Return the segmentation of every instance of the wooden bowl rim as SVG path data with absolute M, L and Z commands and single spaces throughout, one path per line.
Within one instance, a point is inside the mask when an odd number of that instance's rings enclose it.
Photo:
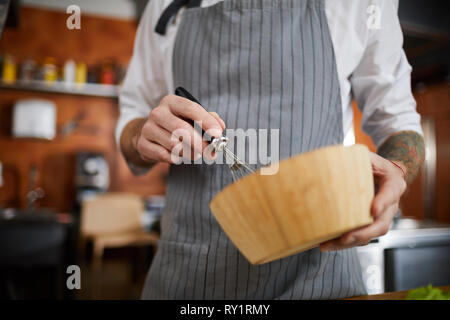
M 294 161 L 299 161 L 299 159 L 305 158 L 314 153 L 324 152 L 325 150 L 336 149 L 340 149 L 344 150 L 349 149 L 361 149 L 359 148 L 365 149 L 369 151 L 368 147 L 362 144 L 354 144 L 350 146 L 346 146 L 340 144 L 336 145 L 332 145 L 312 150 L 292 156 L 284 159 L 278 162 L 280 168 L 283 163 Z M 252 177 L 259 176 L 259 171 L 260 173 L 261 168 L 260 168 L 253 173 L 252 173 L 240 179 L 239 180 L 228 185 L 219 192 L 211 199 L 210 204 L 211 205 L 217 197 L 231 188 L 235 188 L 237 184 L 240 184 Z

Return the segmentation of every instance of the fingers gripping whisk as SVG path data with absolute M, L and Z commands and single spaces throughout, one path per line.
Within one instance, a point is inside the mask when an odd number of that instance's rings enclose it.
M 236 181 L 249 174 L 250 174 L 256 171 L 246 163 L 240 159 L 227 147 L 229 139 L 225 135 L 217 138 L 211 139 L 211 144 L 213 147 L 215 152 L 219 153 L 222 152 L 224 153 L 226 163 L 229 167 L 231 172 L 233 181 Z M 181 96 L 201 105 L 187 90 L 179 86 L 175 91 L 175 95 Z M 205 134 L 202 128 L 202 136 L 206 135 Z M 195 121 L 190 121 L 193 126 Z

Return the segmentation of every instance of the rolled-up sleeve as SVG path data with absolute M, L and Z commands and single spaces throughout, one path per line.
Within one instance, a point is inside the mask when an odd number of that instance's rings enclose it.
M 119 96 L 120 115 L 115 130 L 116 141 L 120 146 L 120 137 L 125 126 L 132 120 L 138 118 L 147 117 L 152 107 L 157 106 L 162 97 L 167 94 L 167 83 L 164 71 L 161 47 L 158 42 L 160 35 L 153 32 L 154 26 L 162 10 L 162 5 L 164 1 L 150 1 L 145 10 L 138 27 L 135 39 L 133 53 Z
M 377 148 L 393 133 L 406 130 L 411 130 L 422 134 L 420 122 L 420 116 L 416 111 L 416 103 L 411 90 L 411 68 L 402 47 L 403 38 L 394 0 L 380 1 L 380 11 L 381 15 L 380 28 L 372 30 L 363 56 L 351 77 L 352 90 L 358 106 L 362 112 L 362 129 L 371 136 Z

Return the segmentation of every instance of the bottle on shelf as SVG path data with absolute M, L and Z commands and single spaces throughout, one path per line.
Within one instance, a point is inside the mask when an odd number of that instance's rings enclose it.
M 101 84 L 112 85 L 115 83 L 115 70 L 113 62 L 109 61 L 106 61 L 106 62 L 102 64 L 100 82 Z
M 43 71 L 43 78 L 46 83 L 50 84 L 56 82 L 58 79 L 58 72 L 55 59 L 53 57 L 49 57 L 44 60 L 44 61 L 42 69 Z
M 67 60 L 64 66 L 63 75 L 64 73 L 64 82 L 66 86 L 71 86 L 75 82 L 76 74 L 76 64 L 73 60 L 69 59 L 71 60 Z
M 3 66 L 2 81 L 9 84 L 15 82 L 17 77 L 17 66 L 14 58 L 12 55 L 6 54 L 3 59 Z
M 80 62 L 76 64 L 75 82 L 78 84 L 82 84 L 86 83 L 87 79 L 87 67 L 85 63 L 84 62 Z
M 23 83 L 27 83 L 33 81 L 35 77 L 35 75 L 37 68 L 37 64 L 35 60 L 31 59 L 26 59 L 21 63 L 20 68 L 19 77 L 19 81 Z

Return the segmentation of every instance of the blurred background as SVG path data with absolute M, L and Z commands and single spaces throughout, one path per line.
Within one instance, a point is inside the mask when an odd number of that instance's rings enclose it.
M 157 245 L 161 212 L 164 205 L 165 180 L 169 167 L 161 163 L 144 176 L 134 177 L 127 167 L 115 143 L 114 130 L 118 115 L 118 92 L 132 54 L 134 38 L 138 23 L 147 0 L 130 0 L 0 0 L 0 29 L 4 25 L 0 42 L 0 299 L 99 299 L 137 299 Z M 419 177 L 412 185 L 402 200 L 401 212 L 387 235 L 360 249 L 360 259 L 369 293 L 404 290 L 427 284 L 450 285 L 450 122 L 450 43 L 449 6 L 446 1 L 399 0 L 399 15 L 404 33 L 404 49 L 413 68 L 412 87 L 422 119 L 427 151 L 426 162 Z M 364 143 L 376 151 L 369 137 L 360 130 L 361 114 L 354 103 L 354 131 L 349 138 L 350 142 Z M 68 30 L 65 23 L 71 13 L 65 12 L 71 4 L 81 7 L 81 29 Z M 69 265 L 78 265 L 81 271 L 81 289 L 70 290 L 66 284 Z

